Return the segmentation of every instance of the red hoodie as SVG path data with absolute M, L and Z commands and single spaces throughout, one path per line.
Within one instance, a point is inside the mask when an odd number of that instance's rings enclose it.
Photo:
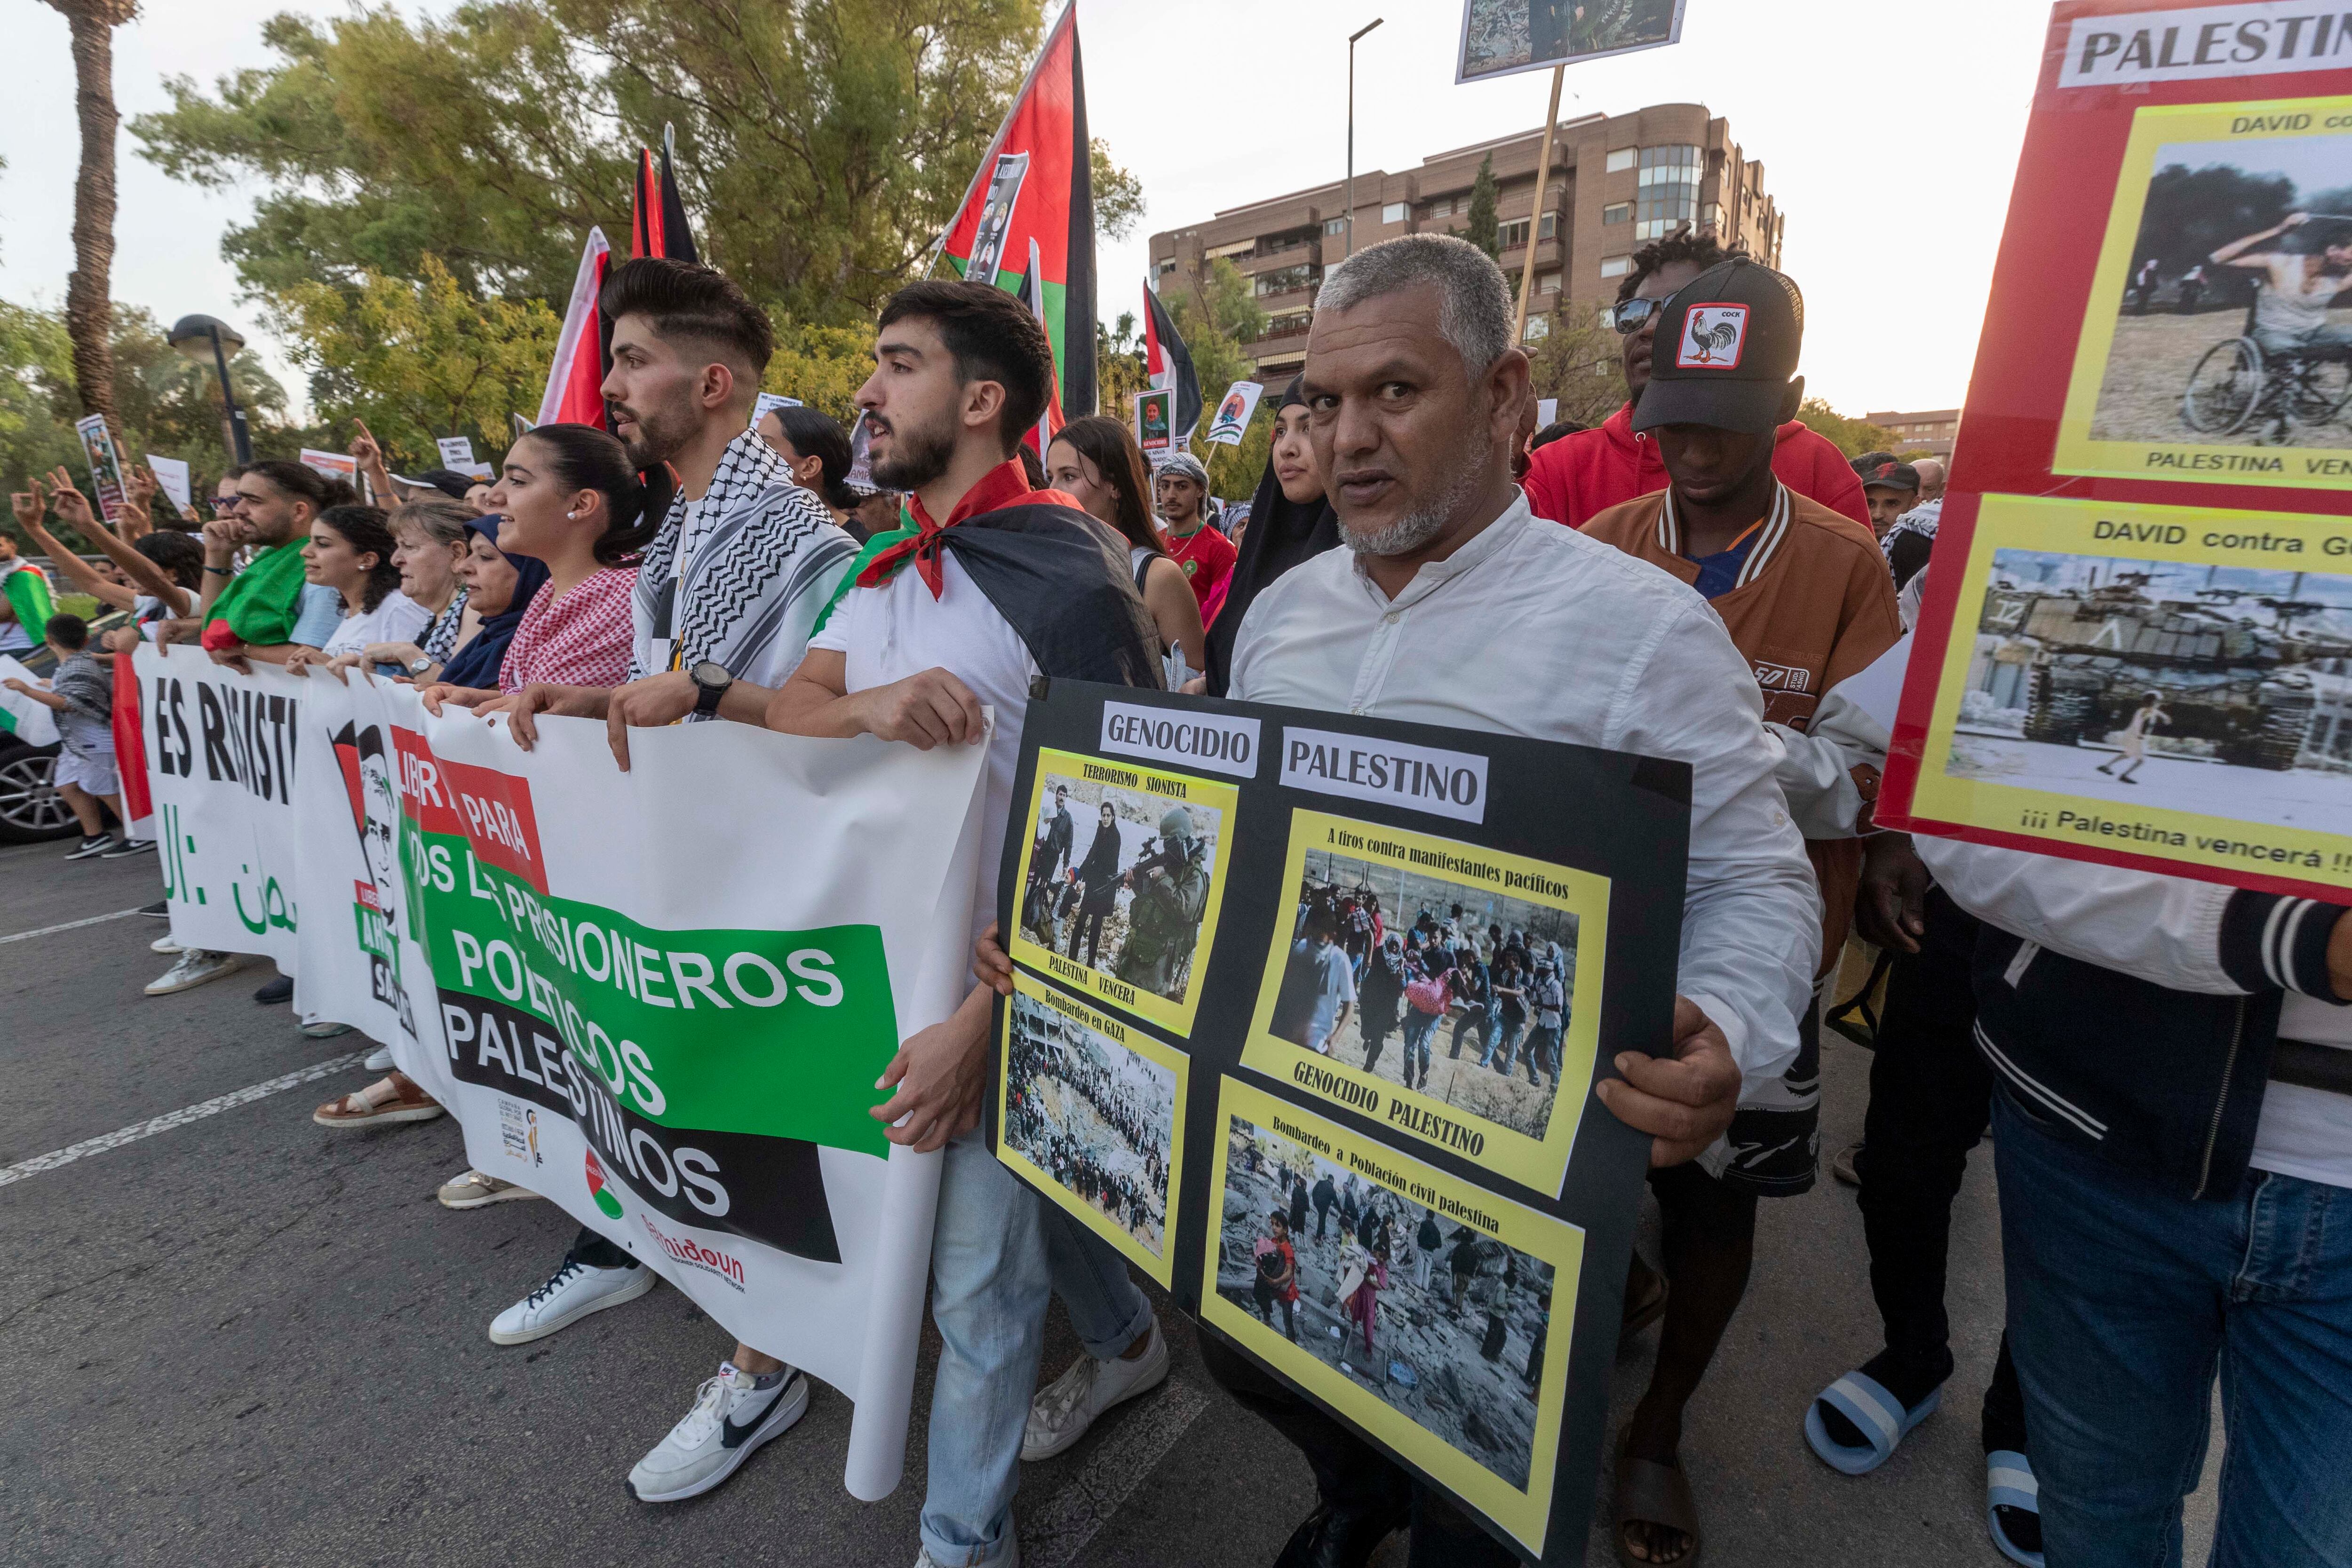
M 1591 518 L 1613 506 L 1667 488 L 1668 479 L 1654 441 L 1632 431 L 1630 400 L 1598 428 L 1572 434 L 1539 448 L 1521 482 L 1534 514 L 1580 530 Z M 1772 469 L 1790 489 L 1870 528 L 1869 515 L 1861 483 L 1841 449 L 1798 420 L 1779 426 Z

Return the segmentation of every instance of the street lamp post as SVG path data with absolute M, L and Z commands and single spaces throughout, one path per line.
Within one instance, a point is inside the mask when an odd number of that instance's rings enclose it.
M 1384 19 L 1376 17 L 1373 21 L 1349 37 L 1349 65 L 1346 198 L 1344 248 L 1345 256 L 1351 256 L 1355 209 L 1353 198 L 1353 68 L 1356 43 L 1381 25 Z
M 210 316 L 198 314 L 184 317 L 173 325 L 168 335 L 169 343 L 182 355 L 199 364 L 209 355 L 216 371 L 223 399 L 225 431 L 236 462 L 240 466 L 251 463 L 252 456 L 247 416 L 235 399 L 226 363 L 227 357 L 242 349 L 245 341 L 236 329 Z

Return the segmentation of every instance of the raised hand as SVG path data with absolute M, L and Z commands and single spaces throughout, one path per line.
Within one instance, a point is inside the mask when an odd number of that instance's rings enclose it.
M 61 521 L 72 527 L 85 531 L 96 521 L 89 503 L 75 486 L 66 468 L 60 465 L 50 474 L 54 509 Z

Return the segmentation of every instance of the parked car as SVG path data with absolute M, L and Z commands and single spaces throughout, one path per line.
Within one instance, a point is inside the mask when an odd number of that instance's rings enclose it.
M 9 733 L 0 732 L 0 844 L 55 840 L 75 836 L 79 832 L 76 818 L 52 784 L 58 743 L 31 747 Z M 57 662 L 45 646 L 14 656 L 37 675 L 47 677 Z M 124 624 L 129 616 L 118 610 L 91 622 L 94 635 Z

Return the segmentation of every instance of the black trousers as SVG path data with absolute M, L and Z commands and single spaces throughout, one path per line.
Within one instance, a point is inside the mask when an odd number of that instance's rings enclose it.
M 640 1267 L 639 1261 L 626 1250 L 584 1225 L 579 1232 L 568 1256 L 572 1259 L 588 1267 L 609 1268 Z
M 1442 1493 L 1421 1483 L 1363 1440 L 1206 1332 L 1197 1342 L 1209 1375 L 1244 1406 L 1272 1426 L 1302 1452 L 1315 1475 L 1320 1500 L 1327 1504 L 1389 1517 L 1412 1532 L 1408 1568 L 1510 1568 L 1522 1559 L 1493 1539 Z
M 1974 1043 L 1975 1009 L 1970 965 L 1979 923 L 1937 889 L 1927 893 L 1920 952 L 1895 954 L 1873 1061 L 1864 1149 L 1855 1161 L 1874 1296 L 1882 1316 L 1887 1348 L 1922 1380 L 1940 1383 L 1953 1369 L 1946 1293 L 1951 1206 L 1965 1176 L 1967 1158 L 1988 1127 L 1993 1074 Z M 1986 1448 L 2025 1450 L 2023 1407 L 2004 1333 L 1996 1370 L 1983 1404 L 1982 1425 Z

